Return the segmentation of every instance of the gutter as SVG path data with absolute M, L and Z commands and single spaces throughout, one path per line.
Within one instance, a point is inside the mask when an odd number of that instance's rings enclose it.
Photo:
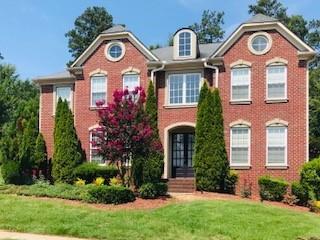
M 218 77 L 219 73 L 219 68 L 217 66 L 209 65 L 208 66 L 208 61 L 207 59 L 203 59 L 204 63 L 204 67 L 207 68 L 215 70 L 215 88 L 218 88 L 218 79 L 219 81 Z
M 161 63 L 162 63 L 161 67 L 153 69 L 152 71 L 151 69 L 151 82 L 154 83 L 154 76 L 155 72 L 160 71 L 164 69 L 166 64 L 166 61 L 162 61 Z

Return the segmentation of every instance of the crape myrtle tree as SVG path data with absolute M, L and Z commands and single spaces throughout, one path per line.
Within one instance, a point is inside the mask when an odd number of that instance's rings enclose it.
M 54 149 L 52 165 L 52 177 L 55 182 L 60 182 L 71 183 L 74 179 L 73 172 L 74 168 L 83 162 L 84 158 L 83 152 L 79 143 L 79 139 L 78 139 L 74 125 L 73 115 L 70 109 L 66 100 L 63 101 L 59 98 L 56 109 L 55 116 L 54 139 Z
M 132 172 L 127 172 L 129 164 L 133 165 L 137 156 L 142 156 L 146 157 L 152 151 L 157 151 L 159 144 L 153 140 L 153 131 L 149 119 L 144 110 L 144 104 L 146 100 L 146 95 L 144 91 L 141 87 L 136 87 L 134 91 L 129 92 L 129 89 L 121 90 L 116 90 L 113 94 L 113 101 L 106 106 L 105 107 L 103 101 L 96 102 L 99 108 L 98 113 L 100 120 L 100 127 L 95 130 L 98 140 L 92 143 L 98 147 L 101 155 L 112 164 L 116 165 L 119 171 L 119 175 L 124 184 L 128 186 L 131 184 L 132 176 Z

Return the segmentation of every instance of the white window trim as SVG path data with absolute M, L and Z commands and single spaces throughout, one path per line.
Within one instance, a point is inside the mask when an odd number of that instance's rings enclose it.
M 92 134 L 95 129 L 90 129 L 89 132 L 89 161 L 92 162 L 92 150 L 96 150 L 98 148 L 94 148 L 92 145 L 92 141 L 93 137 Z M 106 165 L 106 161 L 105 163 L 100 163 L 97 165 Z
M 60 84 L 54 85 L 53 90 L 53 117 L 55 114 L 57 104 L 56 100 L 57 102 L 56 95 L 57 93 L 56 89 L 62 87 L 69 87 L 71 88 L 70 95 L 70 108 L 73 113 L 74 108 L 73 104 L 74 100 L 74 91 L 73 89 L 74 85 L 69 83 L 67 84 Z
M 251 68 L 248 66 L 240 66 L 242 67 L 233 66 L 232 70 L 231 68 L 231 74 L 230 72 L 231 77 L 230 86 L 230 101 L 233 102 L 250 102 L 251 100 Z M 246 99 L 233 99 L 233 70 L 238 69 L 240 68 L 248 68 L 249 81 L 248 90 L 248 98 Z
M 248 38 L 247 46 L 248 44 L 248 48 L 252 54 L 257 55 L 261 55 L 265 54 L 270 51 L 270 50 L 272 46 L 272 39 L 270 35 L 266 32 L 257 32 L 253 34 Z M 252 46 L 253 39 L 258 36 L 261 36 L 259 35 L 266 37 L 268 41 L 266 49 L 265 49 L 262 51 L 256 51 Z
M 167 75 L 167 88 L 166 95 L 167 97 L 166 102 L 168 107 L 177 106 L 194 106 L 198 104 L 198 102 L 188 103 L 186 103 L 186 82 L 185 80 L 187 75 L 199 75 L 199 95 L 203 81 L 202 80 L 202 74 L 198 72 L 189 72 L 187 73 L 171 73 Z M 170 76 L 174 76 L 177 75 L 183 75 L 183 87 L 182 103 L 170 103 Z
M 106 46 L 104 52 L 106 57 L 109 61 L 116 62 L 120 60 L 124 57 L 125 53 L 125 46 L 123 42 L 121 41 L 110 41 Z M 119 45 L 122 51 L 120 56 L 116 58 L 113 58 L 109 53 L 110 48 L 114 45 Z
M 196 59 L 197 49 L 197 38 L 195 32 L 190 29 L 180 29 L 180 30 L 176 32 L 173 38 L 173 58 L 176 60 Z M 190 51 L 190 55 L 186 56 L 180 56 L 179 53 L 179 37 L 180 33 L 184 33 L 182 32 L 187 32 L 191 34 L 190 47 L 191 47 Z
M 91 75 L 90 78 L 90 105 L 89 103 L 91 109 L 92 108 L 97 108 L 97 106 L 92 104 L 92 94 L 93 96 L 92 87 L 92 79 L 93 77 L 102 76 L 105 78 L 105 104 L 107 104 L 107 91 L 108 87 L 107 80 L 107 76 L 103 74 L 93 74 L 95 75 Z
M 288 161 L 287 157 L 288 149 L 288 133 L 287 135 L 288 130 L 288 126 L 281 124 L 271 124 L 266 127 L 266 167 L 288 167 Z M 285 129 L 285 159 L 284 163 L 276 164 L 270 164 L 268 161 L 268 154 L 269 140 L 268 127 L 284 127 Z
M 266 101 L 274 101 L 281 100 L 285 100 L 289 99 L 287 97 L 287 66 L 285 65 L 275 65 L 271 64 L 266 67 Z M 284 89 L 285 89 L 284 97 L 278 98 L 269 98 L 268 95 L 268 83 L 269 85 L 268 81 L 269 79 L 268 68 L 271 67 L 275 67 L 273 66 L 278 66 L 276 67 L 283 66 L 285 69 L 285 73 L 284 71 L 285 77 L 285 82 L 284 80 L 285 85 Z
M 190 30 L 184 30 L 180 32 L 179 32 L 177 37 L 178 37 L 177 55 L 180 59 L 190 58 L 193 54 L 192 49 L 193 43 L 192 34 Z M 190 54 L 188 55 L 180 56 L 180 35 L 183 33 L 189 33 L 190 35 Z
M 251 127 L 247 125 L 234 125 L 230 127 L 230 167 L 250 167 L 251 165 Z M 248 128 L 248 162 L 245 164 L 238 164 L 240 163 L 234 164 L 232 162 L 232 145 L 233 147 L 232 138 L 232 128 L 242 128 L 240 127 L 244 128 Z
M 122 89 L 124 90 L 125 89 L 124 82 L 124 77 L 127 75 L 138 75 L 138 85 L 139 87 L 141 83 L 140 80 L 140 74 L 136 72 L 132 71 L 133 72 L 127 72 L 122 75 Z

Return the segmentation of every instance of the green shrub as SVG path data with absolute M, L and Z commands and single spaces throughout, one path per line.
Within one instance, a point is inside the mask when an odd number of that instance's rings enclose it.
M 239 178 L 238 173 L 235 171 L 231 171 L 233 170 L 229 171 L 229 173 L 226 178 L 225 187 L 225 192 L 233 194 L 235 194 L 236 186 L 237 183 Z
M 263 176 L 259 178 L 258 183 L 260 188 L 259 192 L 260 194 L 261 200 L 280 201 L 282 201 L 287 191 L 288 186 L 287 182 L 281 179 L 273 178 L 269 176 Z
M 157 190 L 155 184 L 151 183 L 146 183 L 142 185 L 139 190 L 140 197 L 144 199 L 153 199 L 157 197 Z
M 163 154 L 158 153 L 154 152 L 155 153 L 150 153 L 147 159 L 144 163 L 143 170 L 143 181 L 144 183 L 151 182 L 155 183 L 160 181 L 161 177 L 162 176 L 164 167 Z
M 298 182 L 293 182 L 291 186 L 291 193 L 296 196 L 298 200 L 297 204 L 299 205 L 306 206 L 308 203 L 309 198 L 308 195 L 308 191 Z
M 304 165 L 302 170 L 300 174 L 301 178 L 300 182 L 304 189 L 308 192 L 309 198 L 310 199 L 316 200 L 320 200 L 320 158 L 311 161 L 305 164 Z
M 9 161 L 4 163 L 3 163 L 1 167 L 1 171 L 4 182 L 4 183 L 9 184 L 21 184 L 22 182 L 20 171 L 20 165 L 18 162 L 14 161 Z
M 88 183 L 92 183 L 96 178 L 101 177 L 109 181 L 109 179 L 117 176 L 118 175 L 118 171 L 115 167 L 111 166 L 101 166 L 97 164 L 93 163 L 84 163 L 80 165 L 74 170 L 74 175 L 75 181 L 77 178 L 85 180 Z
M 88 191 L 89 197 L 88 201 L 95 203 L 116 204 L 131 202 L 135 201 L 135 197 L 132 191 L 129 189 L 125 187 L 119 186 L 100 186 L 92 188 Z
M 158 197 L 159 196 L 163 196 L 167 195 L 167 193 L 168 187 L 166 183 L 158 182 L 160 183 L 146 183 L 142 185 L 139 189 L 139 194 L 141 198 L 146 199 L 153 199 Z

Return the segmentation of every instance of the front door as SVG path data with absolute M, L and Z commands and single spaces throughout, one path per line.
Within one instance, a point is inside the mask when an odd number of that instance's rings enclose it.
M 193 159 L 194 137 L 194 133 L 173 133 L 172 136 L 172 177 L 192 177 L 194 176 L 193 169 L 193 164 L 192 157 Z

